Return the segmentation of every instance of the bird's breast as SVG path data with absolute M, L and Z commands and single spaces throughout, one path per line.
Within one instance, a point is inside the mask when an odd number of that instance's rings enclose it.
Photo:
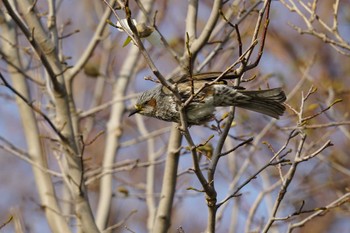
M 211 97 L 207 98 L 206 98 L 199 102 L 195 102 L 191 103 L 190 104 L 186 112 L 187 116 L 189 122 L 205 122 L 209 120 L 212 118 L 215 111 L 215 108 L 213 102 L 213 98 Z

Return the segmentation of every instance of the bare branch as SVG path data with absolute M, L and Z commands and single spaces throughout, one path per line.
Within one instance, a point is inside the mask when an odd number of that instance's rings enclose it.
M 67 140 L 63 135 L 60 130 L 56 128 L 55 124 L 50 120 L 48 116 L 44 113 L 37 107 L 34 104 L 34 103 L 28 100 L 20 93 L 16 90 L 8 83 L 0 71 L 0 78 L 3 82 L 5 86 L 11 90 L 14 94 L 24 101 L 28 106 L 45 119 L 45 120 L 59 137 L 62 141 L 67 142 Z
M 301 221 L 297 223 L 290 224 L 288 227 L 288 231 L 286 232 L 292 232 L 295 228 L 299 228 L 303 226 L 308 222 L 319 216 L 321 216 L 332 209 L 340 206 L 348 202 L 350 198 L 350 193 L 347 193 L 345 194 L 325 207 L 323 208 L 319 208 L 319 210 L 316 209 L 315 213 L 312 214 L 306 218 Z

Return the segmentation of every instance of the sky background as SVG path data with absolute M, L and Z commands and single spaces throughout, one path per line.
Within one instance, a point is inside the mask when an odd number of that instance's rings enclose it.
M 312 84 L 320 89 L 310 102 L 325 106 L 329 87 L 339 86 L 348 91 L 350 69 L 348 65 L 350 61 L 349 57 L 340 54 L 317 38 L 299 34 L 288 25 L 291 23 L 304 26 L 298 16 L 291 13 L 277 1 L 273 1 L 271 12 L 271 22 L 263 58 L 258 68 L 247 74 L 263 76 L 271 74 L 268 84 L 272 87 L 282 86 L 288 94 L 299 81 L 302 75 L 300 65 L 314 59 L 310 72 L 312 79 L 302 87 L 307 91 Z M 31 165 L 5 151 L 0 149 L 0 223 L 5 222 L 12 213 L 21 213 L 26 232 L 49 232 L 49 228 L 39 205 Z M 313 208 L 331 203 L 340 190 L 327 188 L 330 183 L 339 181 L 339 186 L 346 184 L 346 176 L 340 175 L 320 159 L 316 159 L 299 167 L 297 177 L 290 187 L 288 193 L 288 206 L 284 206 L 281 216 L 292 213 L 300 204 L 300 200 L 307 199 L 306 208 Z M 68 33 L 78 29 L 80 31 L 63 41 L 63 53 L 71 58 L 67 64 L 73 65 L 85 49 L 91 37 L 99 18 L 94 10 L 100 10 L 101 4 L 90 1 L 77 1 L 66 0 L 60 2 L 57 20 L 58 25 L 66 24 L 64 31 Z M 142 184 L 145 180 L 145 167 L 135 170 L 119 172 L 115 175 L 114 190 L 125 186 L 129 192 L 128 196 L 117 192 L 112 204 L 112 223 L 118 222 L 134 209 L 139 211 L 127 221 L 135 232 L 146 232 L 144 220 L 147 216 L 144 190 L 139 188 L 135 184 Z M 174 204 L 172 232 L 181 225 L 188 232 L 205 231 L 207 214 L 203 195 L 186 190 L 190 187 L 199 188 L 199 184 L 193 173 L 186 173 L 178 177 L 177 193 Z M 22 129 L 22 125 L 18 110 L 13 100 L 13 94 L 3 86 L 0 86 L 0 136 L 25 151 L 26 145 Z M 243 196 L 229 202 L 218 232 L 229 232 L 233 212 L 238 215 L 236 232 L 243 232 L 246 219 L 249 209 L 262 189 L 267 186 L 266 181 L 259 176 L 241 191 Z M 179 41 L 183 40 L 187 1 L 167 1 L 168 7 L 159 24 L 159 29 L 168 41 Z M 131 45 L 122 48 L 126 35 L 111 28 L 111 37 L 113 54 L 109 65 L 110 71 L 103 99 L 107 102 L 111 97 L 112 83 L 121 67 Z M 331 128 L 324 131 L 310 132 L 310 138 L 321 138 L 327 134 L 337 149 L 327 150 L 322 154 L 326 158 L 335 158 L 345 164 L 349 164 L 349 140 L 339 128 Z M 229 195 L 229 185 L 234 177 L 230 172 L 230 163 L 235 161 L 236 169 L 240 167 L 244 158 L 250 156 L 247 148 L 222 160 L 218 167 L 216 186 L 218 193 L 218 201 Z M 229 132 L 233 135 L 255 136 L 270 120 L 266 117 L 245 111 L 239 111 L 236 120 L 237 126 Z M 95 80 L 81 72 L 73 83 L 76 103 L 79 109 L 87 110 L 91 101 Z M 344 232 L 350 228 L 348 205 L 344 212 L 336 211 L 327 217 L 330 222 L 325 232 Z M 145 81 L 144 77 L 153 74 L 144 64 L 138 64 L 141 68 L 129 86 L 128 94 L 144 91 L 154 86 L 153 82 Z M 176 67 L 176 62 L 160 48 L 151 48 L 150 52 L 161 72 L 166 75 Z M 251 166 L 240 179 L 240 183 L 249 177 L 271 157 L 271 151 L 260 142 L 258 154 L 253 157 Z M 146 142 L 142 142 L 135 146 L 123 148 L 118 152 L 117 161 L 129 159 L 138 159 L 145 161 Z M 339 23 L 340 35 L 344 38 L 350 38 L 350 7 L 347 1 L 341 1 Z M 104 137 L 100 137 L 86 152 L 90 159 L 89 166 L 98 166 L 103 154 Z M 227 56 L 215 59 L 205 70 L 221 70 L 234 61 L 238 51 L 233 51 L 231 61 Z M 138 135 L 134 120 L 125 116 L 125 133 L 122 138 L 122 142 L 128 141 Z M 195 126 L 190 129 L 197 144 L 205 141 L 213 131 L 201 127 Z M 289 131 L 277 134 L 269 133 L 262 141 L 267 140 L 276 148 L 280 147 L 287 138 Z M 97 114 L 97 120 L 93 132 L 105 129 L 110 109 Z M 198 25 L 203 25 L 210 12 L 210 1 L 204 1 L 200 8 Z M 144 119 L 149 131 L 169 126 L 168 122 L 161 122 L 155 119 Z M 193 165 L 189 154 L 185 154 L 180 157 L 179 173 L 186 171 Z M 346 120 L 346 111 L 348 102 L 346 98 L 335 111 L 336 120 Z M 293 113 L 288 110 L 284 117 L 277 123 L 278 127 L 293 126 Z M 169 135 L 166 133 L 157 137 L 156 150 L 165 149 Z M 269 168 L 261 176 L 269 176 L 270 185 L 279 179 L 275 168 Z M 90 186 L 89 195 L 94 210 L 98 196 L 96 184 Z M 155 191 L 160 192 L 163 166 L 159 164 L 156 168 L 157 179 Z M 101 55 L 105 50 L 99 45 L 91 58 L 93 62 L 98 62 Z M 258 223 L 268 211 L 264 203 L 258 208 Z M 32 98 L 40 101 L 46 97 L 38 90 L 33 87 Z M 242 23 L 241 32 L 247 32 L 254 26 L 255 21 Z M 266 83 L 253 82 L 244 84 L 246 88 L 266 87 Z M 299 104 L 301 93 L 287 102 L 293 106 Z M 198 60 L 203 59 L 211 50 L 211 46 L 203 49 Z M 57 170 L 55 159 L 50 153 L 48 160 L 53 169 Z M 0 231 L 5 233 L 15 231 L 11 223 Z M 38 0 L 39 11 L 46 11 L 46 2 Z M 49 134 L 48 125 L 40 123 L 43 135 Z M 327 6 L 321 5 L 319 15 L 327 15 Z M 157 1 L 156 8 L 161 10 L 166 1 Z M 329 116 L 320 119 L 318 123 L 323 123 L 333 117 Z M 55 179 L 57 190 L 61 185 L 59 180 Z M 278 188 L 271 196 L 272 200 L 277 196 Z M 1 68 L 5 70 L 6 66 L 2 60 Z M 311 188 L 321 191 L 312 193 Z M 127 101 L 128 106 L 132 106 L 132 101 Z M 33 64 L 40 64 L 36 59 Z M 312 181 L 315 186 L 310 188 Z M 290 147 L 296 148 L 296 143 Z M 218 115 L 224 112 L 219 110 Z

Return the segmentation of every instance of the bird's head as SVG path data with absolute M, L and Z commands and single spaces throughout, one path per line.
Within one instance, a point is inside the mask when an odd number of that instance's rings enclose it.
M 131 116 L 137 113 L 148 116 L 153 116 L 154 118 L 154 114 L 156 110 L 157 105 L 157 101 L 155 97 L 152 93 L 148 92 L 144 92 L 138 99 L 136 105 L 135 103 L 134 109 L 130 112 L 129 116 Z

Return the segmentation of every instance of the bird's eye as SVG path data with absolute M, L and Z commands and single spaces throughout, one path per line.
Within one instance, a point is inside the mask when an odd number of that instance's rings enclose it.
M 153 98 L 151 99 L 147 102 L 147 106 L 148 105 L 152 107 L 155 107 L 157 104 L 156 99 Z

